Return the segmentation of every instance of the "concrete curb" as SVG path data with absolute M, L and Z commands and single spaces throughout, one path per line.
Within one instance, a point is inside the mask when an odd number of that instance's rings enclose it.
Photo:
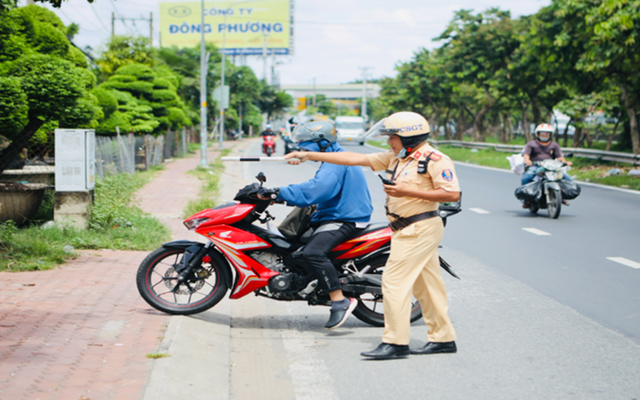
M 231 306 L 227 295 L 213 308 L 203 313 L 190 316 L 171 316 L 157 353 L 165 353 L 169 356 L 155 360 L 148 384 L 144 393 L 143 400 L 229 400 Z M 240 163 L 225 164 L 225 169 L 220 178 L 220 189 L 218 203 L 224 203 L 232 200 L 236 187 L 244 181 Z M 229 155 L 241 155 L 253 142 L 252 138 L 234 143 Z

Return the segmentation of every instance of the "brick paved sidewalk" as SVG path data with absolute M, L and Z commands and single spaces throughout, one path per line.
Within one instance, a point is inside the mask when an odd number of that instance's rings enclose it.
M 149 307 L 138 294 L 135 282 L 135 271 L 147 252 L 119 251 L 83 251 L 80 257 L 53 270 L 15 273 L 0 273 L 0 379 L 0 400 L 53 399 L 67 400 L 140 399 L 154 362 L 146 356 L 156 350 L 170 317 Z M 199 180 L 184 173 L 198 166 L 199 156 L 194 156 L 167 163 L 159 176 L 137 193 L 142 209 L 158 216 L 174 230 L 174 236 L 183 237 L 189 232 L 183 227 L 180 213 L 189 199 L 197 195 L 201 184 Z M 216 154 L 210 152 L 210 161 Z

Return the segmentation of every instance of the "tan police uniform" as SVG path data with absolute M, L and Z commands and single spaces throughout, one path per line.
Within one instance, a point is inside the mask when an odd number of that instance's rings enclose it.
M 441 218 L 435 217 L 419 221 L 393 233 L 391 241 L 391 252 L 383 273 L 382 286 L 385 321 L 385 329 L 382 340 L 386 344 L 409 345 L 410 336 L 411 294 L 417 298 L 422 308 L 424 318 L 429 330 L 428 338 L 430 342 L 448 342 L 456 340 L 456 333 L 448 315 L 448 304 L 444 282 L 441 273 L 437 249 L 443 236 L 444 227 Z M 454 165 L 450 158 L 425 143 L 402 161 L 392 152 L 368 154 L 368 159 L 374 171 L 387 170 L 387 178 L 407 184 L 413 188 L 426 191 L 442 188 L 450 192 L 461 192 L 455 172 Z M 392 222 L 397 219 L 391 215 L 397 215 L 404 218 L 438 209 L 439 203 L 413 197 L 395 197 L 387 196 L 387 208 L 388 218 Z M 428 158 L 426 173 L 418 173 L 420 161 Z

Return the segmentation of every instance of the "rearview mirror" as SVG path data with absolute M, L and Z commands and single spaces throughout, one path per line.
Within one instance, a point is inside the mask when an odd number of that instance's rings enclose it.
M 565 158 L 569 158 L 573 157 L 574 154 L 571 152 L 565 154 Z
M 263 183 L 267 182 L 266 181 L 266 177 L 263 172 L 259 172 L 257 176 L 256 175 L 256 179 Z

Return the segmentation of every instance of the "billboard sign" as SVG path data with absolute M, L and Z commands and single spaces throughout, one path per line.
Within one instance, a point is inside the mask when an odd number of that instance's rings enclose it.
M 293 53 L 293 0 L 269 0 L 241 1 L 204 1 L 204 25 L 205 41 L 213 43 L 221 49 L 224 35 L 225 43 L 225 54 L 234 55 L 262 55 L 265 44 L 269 54 L 289 55 Z M 160 22 L 161 46 L 193 47 L 199 44 L 201 39 L 201 2 L 161 2 L 160 7 Z

